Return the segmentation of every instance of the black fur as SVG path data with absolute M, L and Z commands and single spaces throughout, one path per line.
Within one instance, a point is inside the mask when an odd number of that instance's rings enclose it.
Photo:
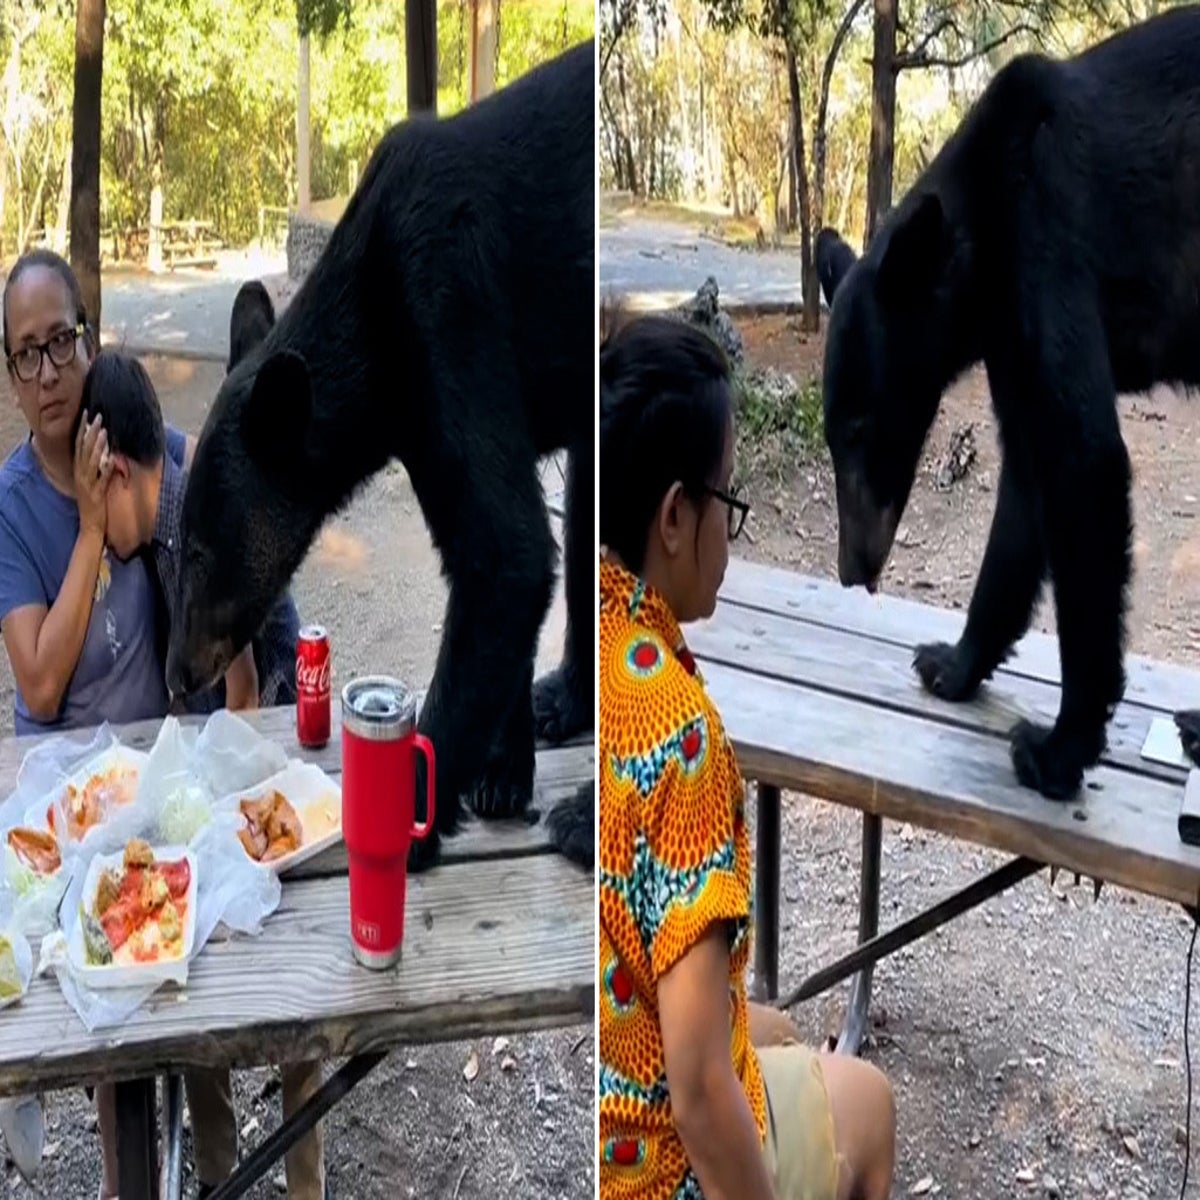
M 197 447 L 185 503 L 181 620 L 172 632 L 167 678 L 177 692 L 202 685 L 225 667 L 301 563 L 323 522 L 394 456 L 405 465 L 451 586 L 443 638 L 419 725 L 437 752 L 436 834 L 414 852 L 414 868 L 436 858 L 438 836 L 455 830 L 462 795 L 484 816 L 526 813 L 532 797 L 535 731 L 562 740 L 594 723 L 594 47 L 589 41 L 450 119 L 415 118 L 394 128 L 380 143 L 325 251 L 266 339 L 232 370 L 218 395 Z M 569 455 L 566 544 L 567 642 L 560 670 L 533 685 L 536 642 L 553 590 L 554 546 L 537 471 L 538 457 L 566 448 Z M 585 828 L 564 830 L 558 845 L 593 840 L 591 811 Z
M 264 340 L 275 322 L 274 306 L 264 285 L 259 280 L 250 280 L 242 284 L 237 293 L 231 311 L 230 334 L 230 349 L 227 364 L 227 374 L 256 346 Z
M 885 564 L 941 394 L 960 373 L 980 359 L 986 365 L 1003 455 L 995 516 L 962 636 L 956 645 L 920 646 L 914 664 L 926 688 L 951 701 L 972 697 L 1027 629 L 1046 578 L 1052 582 L 1064 683 L 1060 711 L 1052 730 L 1023 722 L 1012 731 L 1012 757 L 1019 781 L 1054 799 L 1071 798 L 1104 749 L 1106 723 L 1124 691 L 1124 619 L 1131 566 L 1130 466 L 1115 405 L 1117 393 L 1147 390 L 1154 383 L 1200 384 L 1200 9 L 1169 11 L 1063 62 L 1023 55 L 1002 69 L 938 155 L 893 212 L 839 287 L 829 323 L 824 380 L 826 435 L 837 473 L 840 581 L 874 587 Z
M 827 305 L 832 306 L 836 292 L 855 260 L 854 252 L 837 231 L 830 227 L 823 227 L 817 234 L 815 245 L 815 256 L 818 275 Z

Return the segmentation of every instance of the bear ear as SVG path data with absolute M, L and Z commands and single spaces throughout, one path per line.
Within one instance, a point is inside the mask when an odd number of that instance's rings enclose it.
M 914 208 L 900 220 L 892 231 L 878 270 L 879 288 L 886 303 L 909 303 L 931 291 L 943 273 L 948 250 L 948 231 L 941 202 L 937 194 L 925 193 Z
M 270 296 L 263 284 L 257 280 L 245 281 L 239 289 L 232 306 L 230 326 L 230 350 L 226 371 L 231 371 L 252 349 L 263 341 L 275 323 L 275 312 Z
M 252 459 L 263 464 L 277 463 L 286 466 L 300 466 L 307 452 L 308 438 L 312 417 L 312 394 L 308 368 L 302 356 L 290 349 L 271 354 L 259 367 L 243 410 L 242 425 L 245 439 Z

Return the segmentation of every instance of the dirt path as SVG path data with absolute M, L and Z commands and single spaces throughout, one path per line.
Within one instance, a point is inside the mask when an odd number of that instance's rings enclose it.
M 875 972 L 874 1039 L 868 1053 L 896 1083 L 900 1128 L 899 1167 L 894 1197 L 921 1194 L 979 1200 L 1026 1196 L 1165 1198 L 1179 1195 L 1186 1088 L 1183 1060 L 1184 982 L 1190 923 L 1169 906 L 1108 887 L 1094 903 L 1090 886 L 1052 890 L 1045 872 L 885 963 Z M 1121 400 L 1122 423 L 1135 467 L 1136 572 L 1130 621 L 1131 649 L 1174 661 L 1195 662 L 1200 601 L 1200 411 L 1169 392 Z M 959 383 L 943 405 L 883 585 L 886 590 L 948 607 L 966 607 L 992 515 L 998 459 L 985 379 L 978 371 Z M 789 794 L 785 810 L 781 977 L 787 985 L 854 945 L 857 916 L 859 821 L 855 813 Z M 783 483 L 751 479 L 751 537 L 737 553 L 836 579 L 836 510 L 827 455 L 822 451 Z M 889 823 L 885 825 L 881 920 L 887 926 L 1001 864 L 1003 857 Z M 820 368 L 821 338 L 804 339 L 793 319 L 737 320 L 749 364 L 783 367 L 801 380 Z M 965 478 L 945 493 L 933 489 L 934 473 L 954 429 L 974 421 L 978 458 Z M 848 990 L 843 986 L 794 1012 L 808 1036 L 817 1041 L 838 1029 Z M 1037 627 L 1053 630 L 1052 613 L 1043 605 Z M 1189 1192 L 1200 1171 L 1194 1152 Z
M 393 1200 L 398 1196 L 491 1200 L 505 1194 L 577 1200 L 594 1195 L 592 1027 L 515 1038 L 499 1053 L 492 1038 L 432 1047 L 401 1047 L 345 1100 L 326 1122 L 327 1161 L 334 1200 Z M 349 674 L 381 669 L 415 682 L 428 682 L 435 661 L 446 593 L 420 512 L 402 468 L 384 471 L 342 516 L 330 522 L 299 573 L 293 590 L 303 620 L 321 620 L 331 630 L 335 690 Z M 48 1101 L 47 1155 L 38 1182 L 44 1195 L 91 1200 L 100 1180 L 93 1110 L 79 1090 L 55 1093 Z M 152 357 L 143 360 L 154 379 L 167 419 L 186 431 L 198 431 L 224 372 L 219 364 Z M 248 1071 L 235 1075 L 243 1156 L 282 1120 L 276 1072 Z M 27 430 L 0 375 L 0 456 L 6 455 Z M 555 664 L 560 653 L 564 613 L 560 587 L 542 634 L 539 669 Z M 13 695 L 7 656 L 0 653 L 0 734 L 11 734 Z M 260 1200 L 282 1194 L 282 1167 L 248 1194 Z M 13 1196 L 31 1195 L 9 1161 L 3 1168 Z M 468 1083 L 462 1071 L 472 1053 L 478 1057 L 479 1074 Z M 195 1195 L 194 1180 L 185 1175 L 185 1195 Z

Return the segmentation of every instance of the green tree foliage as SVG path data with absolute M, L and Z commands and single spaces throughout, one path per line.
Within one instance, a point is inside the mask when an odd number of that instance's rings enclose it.
M 404 0 L 109 0 L 104 59 L 101 165 L 101 229 L 140 227 L 148 222 L 150 189 L 160 179 L 166 219 L 211 219 L 226 242 L 242 244 L 258 234 L 259 207 L 295 204 L 297 53 L 301 28 L 311 36 L 311 179 L 313 200 L 347 195 L 383 132 L 405 116 Z M 75 5 L 68 0 L 24 0 L 0 0 L 0 244 L 8 256 L 33 232 L 46 227 L 51 243 L 66 223 L 65 199 L 59 212 L 65 165 L 69 163 Z M 593 0 L 501 0 L 496 82 L 500 85 L 593 33 Z M 465 105 L 469 89 L 470 17 L 465 0 L 438 0 L 439 113 L 446 116 Z

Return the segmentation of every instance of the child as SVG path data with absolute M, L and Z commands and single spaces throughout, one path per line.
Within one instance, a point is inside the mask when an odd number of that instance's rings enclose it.
M 101 351 L 93 362 L 84 386 L 80 420 L 100 416 L 107 435 L 112 470 L 107 492 L 107 541 L 114 554 L 124 561 L 140 553 L 149 553 L 157 575 L 163 644 L 174 616 L 182 554 L 180 531 L 187 475 L 164 451 L 164 427 L 159 401 L 146 371 L 136 359 L 111 351 Z M 210 712 L 224 705 L 234 710 L 295 702 L 295 657 L 299 620 L 295 605 L 286 591 L 269 614 L 258 634 L 208 690 L 186 698 L 183 706 L 190 712 Z M 237 1167 L 238 1133 L 228 1069 L 185 1072 L 185 1082 L 193 1123 L 200 1194 L 203 1198 Z M 285 1161 L 290 1200 L 321 1200 L 325 1195 L 322 1130 L 319 1124 L 288 1151 Z M 321 1086 L 320 1062 L 290 1064 L 281 1068 L 285 1120 Z M 115 1127 L 115 1121 L 101 1120 L 102 1130 Z M 97 1096 L 102 1107 L 109 1095 Z

